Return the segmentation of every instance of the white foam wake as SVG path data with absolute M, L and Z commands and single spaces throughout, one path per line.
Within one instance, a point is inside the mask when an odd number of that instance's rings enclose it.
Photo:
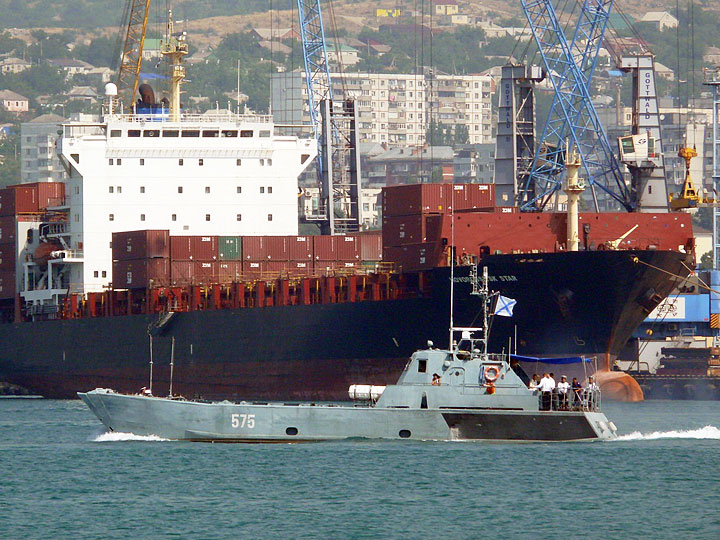
M 638 431 L 625 435 L 618 436 L 616 440 L 621 441 L 646 440 L 669 439 L 715 439 L 720 440 L 720 429 L 710 424 L 705 427 L 693 430 L 679 430 L 662 432 L 642 433 Z
M 111 432 L 106 432 L 93 439 L 93 442 L 108 442 L 131 441 L 139 441 L 158 442 L 167 441 L 170 439 L 166 439 L 153 435 L 146 436 L 131 434 L 133 433 Z

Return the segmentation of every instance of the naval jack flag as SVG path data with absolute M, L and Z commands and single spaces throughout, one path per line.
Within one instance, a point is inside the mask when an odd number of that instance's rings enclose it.
M 513 299 L 499 295 L 495 307 L 494 314 L 499 316 L 512 317 L 513 313 L 513 309 L 516 305 L 517 301 Z

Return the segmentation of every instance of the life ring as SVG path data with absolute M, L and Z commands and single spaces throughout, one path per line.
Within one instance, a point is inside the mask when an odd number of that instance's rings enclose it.
M 497 380 L 500 374 L 500 367 L 496 365 L 488 365 L 484 367 L 484 375 L 485 381 L 489 382 L 493 382 Z

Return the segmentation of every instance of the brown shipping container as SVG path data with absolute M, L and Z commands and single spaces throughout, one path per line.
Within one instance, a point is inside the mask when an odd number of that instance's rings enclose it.
M 250 261 L 263 261 L 267 259 L 267 257 L 265 237 L 261 236 L 247 236 L 242 238 L 243 252 L 243 260 Z
M 210 285 L 208 284 L 218 283 L 219 278 L 218 275 L 218 263 L 215 261 L 192 261 L 195 266 L 194 273 L 195 284 Z
M 264 261 L 243 261 L 242 266 L 242 270 L 244 278 L 259 278 L 263 276 L 265 271 L 265 267 L 268 263 Z
M 144 259 L 113 261 L 113 287 L 116 289 L 124 289 L 145 288 L 151 286 L 163 286 L 169 284 L 170 270 L 170 259 L 157 258 L 153 259 Z
M 16 221 L 15 216 L 4 216 L 0 218 L 0 243 L 6 244 L 7 243 L 15 243 L 16 237 Z
M 0 270 L 0 299 L 10 299 L 15 297 L 16 292 L 15 271 Z
M 268 279 L 274 279 L 280 277 L 286 277 L 289 275 L 289 271 L 291 263 L 287 261 L 269 261 L 265 263 L 264 270 L 265 268 L 265 274 Z
M 393 246 L 424 242 L 425 232 L 424 228 L 425 218 L 422 214 L 414 214 L 416 215 L 398 216 L 383 216 L 382 225 L 383 244 L 387 246 Z
M 205 260 L 203 261 L 217 260 L 218 256 L 218 236 L 174 236 L 170 238 L 170 255 L 173 260 Z
M 313 236 L 313 253 L 315 261 L 333 261 L 337 260 L 336 248 L 337 236 Z
M 15 206 L 16 213 L 34 213 L 39 212 L 38 191 L 37 184 L 28 184 L 24 185 L 13 186 L 15 193 Z
M 16 247 L 14 243 L 5 243 L 0 245 L 0 270 L 14 271 L 16 267 Z
M 495 206 L 494 198 L 495 194 L 494 184 L 447 184 L 446 198 L 448 201 L 448 208 L 454 206 L 455 211 L 479 210 L 483 210 L 487 211 L 492 210 Z
M 356 236 L 338 236 L 336 243 L 336 259 L 340 261 L 355 261 L 360 260 L 360 243 Z
M 288 260 L 293 261 L 311 261 L 313 257 L 313 242 L 311 236 L 287 236 L 287 244 Z
M 361 261 L 378 261 L 382 260 L 382 234 L 362 234 L 357 236 L 360 242 Z
M 288 251 L 289 237 L 283 236 L 267 236 L 263 238 L 265 246 L 265 253 L 268 261 L 288 261 Z
M 65 182 L 41 182 L 37 184 L 38 190 L 38 205 L 40 210 L 43 210 L 49 207 L 58 206 L 64 203 L 65 199 Z
M 444 265 L 442 259 L 443 255 L 443 251 L 439 242 L 426 242 L 428 243 L 412 244 L 394 247 L 385 247 L 383 251 L 384 262 L 394 262 L 396 271 L 414 271 L 430 269 L 439 266 Z
M 6 188 L 4 189 L 0 189 L 0 216 L 14 216 L 16 213 L 15 197 L 15 193 L 14 189 L 10 188 Z
M 191 236 L 170 236 L 170 256 L 173 261 L 186 261 L 191 260 L 192 251 Z
M 308 277 L 313 275 L 314 271 L 314 265 L 312 259 L 307 261 L 292 261 L 288 263 L 287 271 L 290 276 L 295 277 Z
M 412 184 L 410 185 L 396 186 L 383 188 L 382 194 L 383 202 L 383 216 L 399 216 L 415 214 L 445 212 L 448 206 L 446 184 Z
M 218 263 L 218 281 L 221 283 L 228 283 L 240 281 L 242 277 L 242 261 L 223 261 Z
M 139 231 L 132 231 L 113 233 L 112 238 L 112 242 L 113 260 L 127 260 L 147 258 L 170 258 L 169 230 L 141 230 Z
M 172 285 L 189 285 L 194 283 L 194 276 L 195 266 L 193 261 L 182 261 L 172 260 L 170 264 L 170 276 Z

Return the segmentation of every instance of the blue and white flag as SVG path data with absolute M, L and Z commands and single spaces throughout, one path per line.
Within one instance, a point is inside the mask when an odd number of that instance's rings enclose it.
M 513 309 L 517 303 L 517 301 L 513 299 L 499 295 L 495 307 L 494 314 L 501 316 L 512 317 L 513 313 Z

